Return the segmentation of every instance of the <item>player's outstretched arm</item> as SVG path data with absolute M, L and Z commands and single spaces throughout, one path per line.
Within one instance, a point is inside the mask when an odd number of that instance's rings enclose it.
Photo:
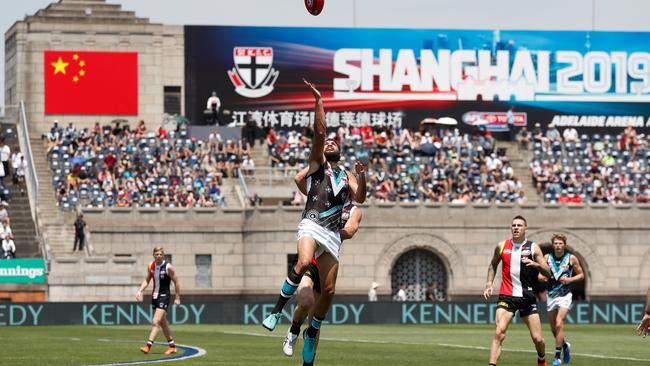
M 493 291 L 493 283 L 496 273 L 499 264 L 501 260 L 501 246 L 500 244 L 495 247 L 493 256 L 488 267 L 488 271 L 487 275 L 486 286 L 483 295 L 486 300 L 492 295 Z
M 344 227 L 340 231 L 341 240 L 345 240 L 350 239 L 355 235 L 358 230 L 360 223 L 362 219 L 362 209 L 358 207 L 353 210 L 351 216 Z
M 176 306 L 180 305 L 181 302 L 180 297 L 180 282 L 178 279 L 178 277 L 174 267 L 170 264 L 169 264 L 167 268 L 167 270 L 173 283 L 174 283 L 175 294 L 174 305 Z
M 306 178 L 308 174 L 309 170 L 309 167 L 307 167 L 298 172 L 294 178 L 294 181 L 297 187 L 302 194 L 306 195 L 308 194 L 306 184 Z
M 324 157 L 323 153 L 324 149 L 324 144 L 326 137 L 326 132 L 325 115 L 321 95 L 314 85 L 303 79 L 303 81 L 310 89 L 315 99 L 315 111 L 314 134 L 309 160 L 309 169 L 310 173 L 316 170 L 324 161 Z
M 148 285 L 152 278 L 151 274 L 149 270 L 147 270 L 145 277 L 138 290 L 136 293 L 135 298 L 138 302 L 142 301 L 142 291 L 144 291 Z

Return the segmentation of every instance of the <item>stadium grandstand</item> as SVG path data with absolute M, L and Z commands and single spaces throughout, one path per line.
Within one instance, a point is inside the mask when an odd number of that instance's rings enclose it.
M 540 310 L 548 362 L 566 363 L 566 343 L 553 344 L 558 331 L 549 332 L 547 306 L 558 287 L 573 297 L 566 324 L 577 365 L 631 365 L 650 362 L 650 354 L 640 339 L 628 335 L 643 318 L 650 277 L 648 236 L 650 208 L 650 28 L 639 10 L 615 0 L 523 6 L 509 2 L 512 13 L 487 8 L 479 0 L 404 2 L 398 12 L 390 1 L 340 0 L 315 1 L 285 0 L 282 6 L 263 0 L 178 2 L 119 0 L 42 0 L 39 8 L 21 4 L 20 13 L 5 20 L 4 105 L 0 119 L 0 322 L 19 345 L 6 353 L 10 360 L 31 365 L 53 356 L 52 364 L 104 364 L 169 361 L 244 365 L 298 363 L 284 357 L 280 337 L 303 346 L 318 331 L 321 301 L 317 300 L 303 338 L 292 338 L 291 315 L 303 299 L 289 299 L 307 272 L 328 264 L 335 268 L 318 284 L 320 299 L 334 298 L 327 308 L 317 363 L 325 365 L 487 364 L 494 332 L 495 313 L 504 308 L 503 291 L 535 294 L 533 314 Z M 498 365 L 532 364 L 535 351 L 522 324 L 514 324 Z M 161 325 L 169 348 L 163 355 L 141 325 Z M 159 293 L 182 287 L 182 301 L 160 305 Z M 54 343 L 33 355 L 26 351 L 34 334 Z M 327 258 L 306 269 L 305 247 Z M 68 343 L 58 356 L 50 349 L 71 341 L 93 350 L 76 353 Z M 534 285 L 528 286 L 518 277 L 534 266 Z M 552 274 L 570 267 L 571 287 Z M 176 338 L 155 315 L 162 308 Z M 558 258 L 557 240 L 563 241 L 562 267 Z M 226 16 L 251 12 L 249 21 Z M 357 228 L 346 231 L 345 223 L 356 220 Z M 521 263 L 509 264 L 518 249 Z M 516 241 L 523 220 L 521 247 Z M 538 363 L 545 356 L 537 347 Z

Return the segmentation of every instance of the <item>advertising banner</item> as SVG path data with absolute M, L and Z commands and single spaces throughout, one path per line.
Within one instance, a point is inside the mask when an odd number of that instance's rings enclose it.
M 424 118 L 452 117 L 459 122 L 458 127 L 466 130 L 479 125 L 495 131 L 507 130 L 506 112 L 512 107 L 516 117 L 515 125 L 552 124 L 561 127 L 572 126 L 584 131 L 616 132 L 628 126 L 650 131 L 650 33 L 573 31 L 453 30 L 438 29 L 422 30 L 386 29 L 185 26 L 186 114 L 194 124 L 206 119 L 206 102 L 212 91 L 217 91 L 223 109 L 231 111 L 225 121 L 242 124 L 250 118 L 262 126 L 281 128 L 300 128 L 313 120 L 313 99 L 302 83 L 303 76 L 323 90 L 328 126 L 353 125 L 405 125 L 415 129 Z
M 0 260 L 0 283 L 21 284 L 39 284 L 46 283 L 45 263 L 43 259 L 13 259 L 9 260 Z
M 472 302 L 407 303 L 391 302 L 342 302 L 333 304 L 324 322 L 334 324 L 490 324 L 495 322 L 496 303 Z M 153 310 L 149 303 L 110 303 L 101 303 L 10 303 L 0 304 L 0 326 L 39 325 L 120 325 L 151 324 Z M 270 303 L 237 301 L 228 302 L 184 303 L 177 307 L 170 306 L 168 313 L 168 321 L 173 324 L 261 324 L 262 320 L 272 312 L 274 304 Z M 630 324 L 640 322 L 644 312 L 644 304 L 640 302 L 599 302 L 576 302 L 565 321 L 571 324 Z M 295 304 L 289 304 L 283 312 L 282 323 L 289 324 Z M 541 318 L 546 322 L 546 311 L 540 311 Z M 515 322 L 521 321 L 516 317 Z

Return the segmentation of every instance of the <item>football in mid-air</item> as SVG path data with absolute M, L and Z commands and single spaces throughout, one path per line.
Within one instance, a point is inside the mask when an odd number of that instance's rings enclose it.
M 316 16 L 320 14 L 323 9 L 325 0 L 304 0 L 305 5 L 307 9 L 312 15 Z

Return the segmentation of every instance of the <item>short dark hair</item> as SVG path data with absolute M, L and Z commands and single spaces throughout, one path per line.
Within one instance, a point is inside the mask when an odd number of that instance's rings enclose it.
M 523 217 L 524 216 L 519 215 L 515 216 L 512 220 L 512 221 L 516 220 L 520 220 L 524 221 L 526 227 L 527 225 L 527 220 Z
M 551 244 L 553 244 L 556 239 L 558 239 L 562 241 L 565 245 L 566 247 L 567 243 L 567 238 L 564 234 L 558 233 L 554 233 L 551 239 Z

